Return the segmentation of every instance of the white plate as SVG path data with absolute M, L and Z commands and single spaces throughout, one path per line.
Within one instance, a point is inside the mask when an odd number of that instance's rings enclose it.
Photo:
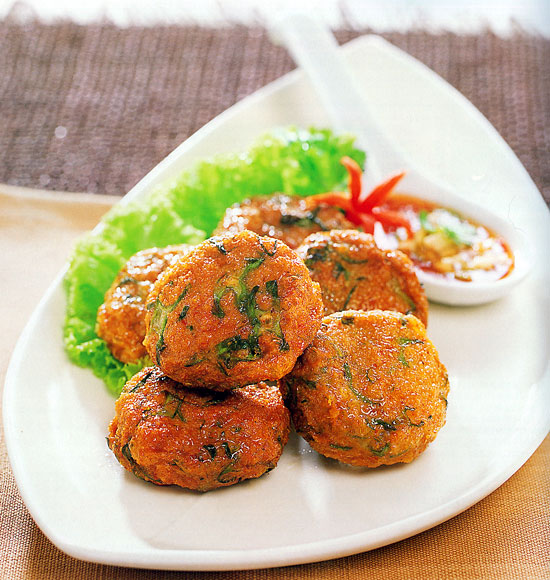
M 525 232 L 536 251 L 534 271 L 509 296 L 487 306 L 462 309 L 432 305 L 428 331 L 450 373 L 451 388 L 447 424 L 431 447 L 413 464 L 367 471 L 351 470 L 323 459 L 293 436 L 276 470 L 259 479 L 205 494 L 148 485 L 123 470 L 106 447 L 105 436 L 115 403 L 91 372 L 71 365 L 64 355 L 61 330 L 65 306 L 60 277 L 45 296 L 20 339 L 9 368 L 5 386 L 4 423 L 9 455 L 21 494 L 37 524 L 56 546 L 74 557 L 103 563 L 140 567 L 187 570 L 219 570 L 267 567 L 317 561 L 372 549 L 411 536 L 456 515 L 493 491 L 517 470 L 537 447 L 549 430 L 550 376 L 548 361 L 549 279 L 550 217 L 540 195 L 518 160 L 492 127 L 464 98 L 424 66 L 380 39 L 366 37 L 349 44 L 345 50 L 384 129 L 399 141 L 420 166 L 465 192 L 470 199 L 494 211 Z M 300 73 L 292 73 L 228 110 L 189 139 L 138 184 L 125 199 L 138 197 L 201 157 L 246 148 L 259 132 L 290 123 L 305 125 L 326 123 L 322 109 Z

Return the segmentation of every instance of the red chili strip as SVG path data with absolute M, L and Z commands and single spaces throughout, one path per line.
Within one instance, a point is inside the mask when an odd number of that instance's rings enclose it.
M 362 186 L 362 172 L 361 168 L 355 160 L 345 155 L 340 161 L 343 166 L 347 169 L 349 176 L 348 187 L 351 197 L 352 205 L 357 205 L 361 194 Z
M 362 171 L 360 167 L 352 158 L 346 156 L 341 159 L 342 164 L 347 169 L 349 176 L 348 183 L 349 193 L 336 191 L 318 194 L 306 198 L 308 207 L 315 207 L 321 204 L 331 205 L 339 207 L 345 211 L 346 218 L 355 225 L 362 227 L 365 232 L 374 234 L 374 226 L 377 221 L 384 225 L 392 227 L 404 227 L 411 234 L 412 230 L 407 218 L 398 212 L 387 210 L 381 210 L 378 206 L 393 189 L 405 174 L 401 173 L 393 177 L 375 188 L 365 198 L 361 200 L 362 176 Z
M 325 193 L 317 194 L 305 198 L 308 208 L 314 208 L 321 204 L 333 205 L 340 207 L 346 211 L 352 211 L 353 209 L 352 203 L 349 194 L 342 192 L 329 192 Z
M 373 234 L 375 226 L 376 220 L 371 214 L 366 214 L 357 214 L 358 217 L 365 233 Z M 349 216 L 345 215 L 347 216 L 349 220 Z
M 382 184 L 374 188 L 371 192 L 360 204 L 359 209 L 363 212 L 371 212 L 373 208 L 379 205 L 383 200 L 393 189 L 398 182 L 404 177 L 405 173 L 400 173 Z
M 404 227 L 411 234 L 413 233 L 411 226 L 409 222 L 403 215 L 398 212 L 389 210 L 383 210 L 378 207 L 374 207 L 372 210 L 372 214 L 378 222 L 379 221 L 382 225 L 392 226 L 396 228 L 399 227 Z

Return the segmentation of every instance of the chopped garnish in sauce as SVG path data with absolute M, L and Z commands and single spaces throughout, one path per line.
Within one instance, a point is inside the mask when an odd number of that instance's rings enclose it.
M 341 161 L 349 173 L 349 192 L 331 192 L 308 197 L 311 207 L 321 203 L 341 207 L 345 212 L 346 218 L 366 232 L 374 235 L 377 245 L 384 250 L 401 250 L 409 256 L 416 266 L 426 272 L 466 282 L 498 280 L 508 275 L 514 267 L 513 255 L 506 241 L 484 226 L 449 209 L 415 197 L 394 194 L 393 190 L 404 174 L 400 173 L 378 186 L 366 196 L 361 193 L 361 169 L 352 159 L 344 157 Z
M 412 233 L 400 228 L 388 228 L 380 224 L 376 224 L 374 234 L 377 245 L 385 249 L 398 249 L 409 255 L 416 266 L 426 272 L 467 282 L 497 280 L 504 277 L 510 273 L 514 265 L 512 252 L 504 240 L 486 227 L 462 216 L 454 211 L 420 199 L 402 195 L 393 195 L 384 201 L 383 207 L 401 214 L 410 222 Z

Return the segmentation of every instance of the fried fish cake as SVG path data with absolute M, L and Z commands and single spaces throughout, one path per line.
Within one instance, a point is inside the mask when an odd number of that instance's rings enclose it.
M 389 311 L 346 311 L 325 317 L 320 330 L 288 376 L 284 378 L 287 400 L 297 432 L 307 440 L 313 449 L 326 456 L 354 466 L 374 467 L 402 462 L 407 463 L 419 456 L 434 439 L 445 422 L 449 383 L 446 370 L 426 333 L 425 327 L 416 317 Z
M 385 251 L 378 248 L 372 235 L 353 230 L 334 230 L 329 232 L 320 232 L 308 236 L 296 251 L 308 267 L 311 277 L 320 284 L 323 297 L 325 315 L 349 309 L 362 310 L 382 309 L 415 314 L 426 326 L 428 317 L 428 302 L 423 289 L 417 278 L 412 261 L 401 251 Z
M 287 442 L 290 428 L 290 418 L 277 385 L 259 384 L 224 393 L 183 387 L 165 375 L 156 367 L 149 367 L 142 370 L 127 383 L 116 403 L 116 414 L 109 427 L 108 445 L 124 468 L 141 478 L 159 485 L 175 485 L 193 490 L 204 491 L 235 484 L 242 480 L 259 477 L 275 467 Z
M 308 235 L 314 232 L 353 228 L 353 224 L 347 219 L 339 208 L 321 203 L 313 208 L 307 198 L 279 193 L 268 196 L 257 196 L 234 205 L 228 209 L 213 234 L 218 235 L 226 233 L 236 233 L 246 229 L 261 235 L 273 237 L 281 240 L 294 250 Z
M 105 295 L 104 302 L 98 310 L 96 328 L 97 335 L 104 340 L 114 357 L 125 363 L 132 363 L 146 356 L 147 352 L 143 344 L 146 332 L 145 316 L 146 312 L 146 300 L 149 292 L 161 272 L 187 252 L 192 246 L 183 244 L 170 246 L 163 248 L 152 248 L 141 251 L 132 256 L 119 272 L 113 283 Z
M 323 308 L 319 286 L 311 280 L 307 269 L 295 252 L 279 240 L 244 231 L 236 234 L 210 238 L 196 247 L 160 276 L 148 298 L 147 333 L 145 344 L 152 359 L 167 375 L 183 384 L 222 390 L 262 381 L 279 379 L 291 370 L 297 358 L 312 340 L 320 325 Z

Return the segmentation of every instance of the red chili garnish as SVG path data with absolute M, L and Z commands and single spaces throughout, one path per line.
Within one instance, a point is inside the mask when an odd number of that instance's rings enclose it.
M 308 208 L 314 208 L 321 204 L 339 206 L 347 212 L 353 211 L 353 206 L 350 197 L 348 193 L 335 191 L 336 192 L 329 192 L 310 196 L 305 199 Z
M 413 233 L 410 223 L 403 214 L 395 211 L 387 210 L 382 210 L 378 207 L 374 207 L 372 210 L 372 214 L 377 222 L 378 221 L 383 225 L 391 226 L 396 228 L 401 227 L 405 228 L 409 234 Z
M 362 225 L 364 232 L 373 234 L 374 232 L 375 224 L 377 220 L 370 214 L 357 214 L 358 220 L 361 222 L 357 225 Z
M 361 202 L 360 207 L 362 211 L 368 212 L 381 203 L 394 188 L 397 183 L 404 177 L 405 173 L 400 173 L 372 190 L 370 194 Z
M 362 187 L 361 183 L 362 173 L 360 166 L 351 158 L 345 155 L 341 160 L 342 165 L 347 169 L 349 176 L 348 185 L 348 189 L 351 195 L 351 201 L 353 206 L 357 205 L 360 198 Z
M 374 226 L 376 222 L 392 227 L 404 227 L 410 234 L 412 231 L 410 223 L 402 214 L 394 211 L 382 210 L 378 207 L 391 192 L 405 174 L 401 173 L 374 188 L 367 196 L 361 197 L 362 179 L 362 169 L 351 157 L 342 157 L 341 162 L 347 170 L 349 175 L 348 186 L 348 192 L 330 192 L 311 196 L 306 199 L 309 207 L 321 204 L 334 205 L 342 208 L 345 212 L 346 218 L 355 225 L 361 226 L 366 233 L 374 233 Z

